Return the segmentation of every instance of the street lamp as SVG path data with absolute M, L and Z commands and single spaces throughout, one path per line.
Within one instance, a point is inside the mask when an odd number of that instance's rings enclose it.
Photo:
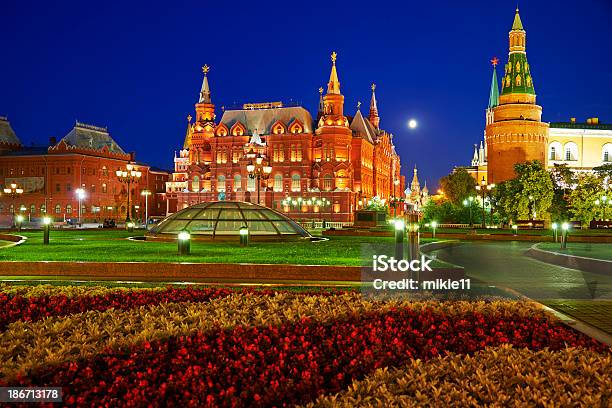
M 248 246 L 249 240 L 249 230 L 247 226 L 243 226 L 239 229 L 240 241 L 240 247 L 244 247 Z
M 405 225 L 404 221 L 400 219 L 395 221 L 395 257 L 398 261 L 404 259 L 403 252 L 403 243 L 404 239 Z
M 558 240 L 558 238 L 557 233 L 558 225 L 555 221 L 555 223 L 552 223 L 551 227 L 552 227 L 554 239 L 554 242 L 557 242 Z
M 51 218 L 47 216 L 43 217 L 43 245 L 49 245 L 49 236 L 50 230 Z
M 82 200 L 85 198 L 86 194 L 85 190 L 83 188 L 79 188 L 75 191 L 78 201 L 78 222 L 79 226 L 81 226 L 82 208 Z
M 22 214 L 18 214 L 16 218 L 16 222 L 17 230 L 20 231 L 21 231 L 21 227 L 24 220 L 24 218 Z
M 483 175 L 481 182 L 480 180 L 480 184 L 476 186 L 476 190 L 480 191 L 482 195 L 482 228 L 485 229 L 486 227 L 485 200 L 487 192 L 487 191 L 491 191 L 495 186 L 495 184 L 487 184 Z
M 185 231 L 181 231 L 178 235 L 178 254 L 181 255 L 186 255 L 190 254 L 190 250 L 191 236 L 189 232 Z
M 141 195 L 145 197 L 145 229 L 148 229 L 148 198 L 152 193 L 148 190 L 146 189 L 141 192 Z
M 464 199 L 463 201 L 463 205 L 469 207 L 470 227 L 471 228 L 473 228 L 472 215 L 472 202 L 474 201 L 474 197 L 471 196 L 467 198 L 469 199 Z
M 436 222 L 435 220 L 431 222 L 432 234 L 432 238 L 435 238 L 437 224 L 437 220 Z
M 4 194 L 7 195 L 13 199 L 13 213 L 14 215 L 17 211 L 17 207 L 16 203 L 17 201 L 17 197 L 21 196 L 23 194 L 24 190 L 21 188 L 15 183 L 11 183 L 9 186 L 3 189 Z
M 131 191 L 131 183 L 138 183 L 142 175 L 141 171 L 139 171 L 132 163 L 128 163 L 125 169 L 119 169 L 116 171 L 116 175 L 119 181 L 123 183 L 127 184 L 127 207 L 126 222 L 129 222 L 131 218 L 131 209 L 130 205 Z
M 512 227 L 514 237 L 515 236 L 517 235 L 518 230 L 518 226 L 517 224 L 513 224 Z
M 568 235 L 569 225 L 566 221 L 562 225 L 561 245 L 561 249 L 566 249 L 567 247 L 567 239 Z
M 255 163 L 252 161 L 249 162 L 246 167 L 249 174 L 249 178 L 256 180 L 257 196 L 257 204 L 260 205 L 260 190 L 261 180 L 266 180 L 269 176 L 272 171 L 272 167 L 268 163 L 264 163 L 264 158 L 259 153 L 255 158 Z

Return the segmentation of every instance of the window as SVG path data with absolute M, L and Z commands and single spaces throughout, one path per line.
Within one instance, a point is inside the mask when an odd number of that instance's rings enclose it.
M 565 144 L 565 150 L 564 148 L 565 154 L 565 160 L 568 161 L 574 161 L 578 160 L 578 148 L 576 144 L 572 142 L 569 142 Z
M 30 214 L 35 214 L 36 212 L 36 207 L 33 203 L 31 206 L 30 204 Z
M 61 206 L 60 204 L 56 204 L 55 207 L 55 214 L 61 214 Z
M 224 175 L 219 175 L 217 181 L 217 191 L 220 192 L 225 192 L 226 190 L 226 179 Z
M 612 143 L 607 143 L 603 146 L 602 151 L 602 158 L 603 162 L 611 162 L 612 160 Z
M 58 192 L 62 191 L 61 190 L 60 184 L 58 182 L 55 187 L 55 191 Z
M 68 183 L 66 185 L 66 191 L 69 192 L 72 190 L 71 185 L 72 184 Z
M 326 191 L 331 191 L 333 187 L 333 179 L 332 175 L 328 174 L 324 176 L 324 178 L 323 189 Z
M 47 213 L 46 212 L 46 205 L 44 204 L 43 203 L 40 207 L 40 212 L 43 214 Z
M 107 185 L 108 184 L 104 183 L 102 185 L 102 193 L 107 193 Z
M 556 150 L 555 146 L 551 146 L 550 151 L 550 160 L 556 160 Z
M 241 179 L 241 175 L 237 174 L 234 177 L 234 184 L 233 182 L 234 191 L 240 191 L 242 190 Z
M 296 192 L 302 191 L 301 190 L 300 175 L 298 174 L 294 174 L 293 176 L 292 174 L 291 191 Z
M 278 192 L 282 192 L 283 190 L 283 179 L 282 174 L 277 174 L 274 176 L 274 180 L 273 191 Z
M 558 142 L 551 142 L 549 146 L 549 160 L 560 160 L 560 156 L 563 151 L 562 145 Z
M 199 192 L 200 190 L 200 185 L 199 178 L 198 176 L 194 176 L 192 182 L 192 191 L 195 192 Z
M 66 214 L 72 214 L 72 206 L 73 205 L 70 204 L 66 205 Z

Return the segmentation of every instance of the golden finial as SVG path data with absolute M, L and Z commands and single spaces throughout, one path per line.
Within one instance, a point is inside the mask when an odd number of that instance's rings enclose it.
M 372 91 L 375 91 L 376 88 L 376 84 L 374 83 L 372 83 L 371 87 Z
M 225 110 L 225 106 L 222 106 L 221 108 L 224 113 Z
M 357 108 L 359 111 L 361 104 L 361 103 L 359 100 L 357 103 Z
M 319 93 L 322 94 L 324 89 L 322 88 L 324 87 L 320 87 L 319 89 Z
M 206 64 L 202 67 L 202 70 L 205 75 L 210 71 L 210 67 Z
M 187 117 L 189 123 L 191 123 L 192 117 L 189 113 L 189 115 Z
M 335 64 L 337 58 L 337 54 L 334 50 L 334 52 L 332 52 L 331 57 L 332 63 Z

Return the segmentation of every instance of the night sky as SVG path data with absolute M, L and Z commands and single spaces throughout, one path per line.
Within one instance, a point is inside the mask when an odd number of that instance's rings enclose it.
M 345 114 L 353 115 L 359 100 L 364 114 L 368 110 L 371 82 L 376 82 L 381 126 L 393 134 L 407 177 L 416 162 L 421 178 L 432 187 L 456 165 L 470 164 L 472 145 L 482 139 L 491 74 L 490 58 L 497 55 L 501 60 L 498 75 L 507 59 L 508 32 L 512 24 L 516 1 L 398 1 L 302 2 L 284 1 L 112 2 L 48 2 L 3 0 L 0 15 L 0 83 L 0 115 L 7 115 L 23 144 L 45 144 L 50 136 L 63 137 L 77 120 L 109 128 L 112 136 L 127 151 L 136 151 L 138 160 L 171 170 L 173 152 L 182 146 L 188 116 L 197 100 L 202 79 L 201 66 L 206 63 L 212 67 L 209 78 L 218 118 L 223 104 L 298 100 L 315 115 L 319 89 L 329 78 L 331 51 L 338 51 L 338 71 L 345 102 Z M 544 121 L 566 121 L 573 115 L 580 121 L 597 115 L 603 123 L 612 123 L 612 3 L 608 0 L 560 1 L 520 1 L 521 18 L 527 33 L 527 53 Z M 411 131 L 406 124 L 411 117 L 417 119 L 420 127 Z

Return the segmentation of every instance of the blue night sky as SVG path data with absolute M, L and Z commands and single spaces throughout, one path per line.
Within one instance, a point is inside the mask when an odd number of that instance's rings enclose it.
M 183 144 L 187 114 L 192 113 L 201 85 L 203 63 L 211 65 L 210 84 L 219 119 L 222 107 L 236 103 L 298 100 L 315 115 L 319 89 L 329 78 L 331 50 L 338 51 L 338 69 L 347 114 L 353 115 L 357 101 L 363 102 L 362 111 L 367 113 L 371 83 L 375 81 L 382 127 L 395 134 L 395 141 L 403 163 L 403 173 L 409 177 L 415 162 L 431 187 L 455 165 L 469 164 L 473 145 L 482 139 L 491 74 L 490 57 L 499 56 L 502 66 L 507 60 L 507 39 L 517 1 L 362 2 L 216 1 L 180 2 L 49 2 L 3 0 L 2 5 L 0 81 L 0 115 L 7 115 L 23 144 L 44 144 L 51 135 L 61 139 L 77 120 L 109 128 L 111 134 L 126 151 L 137 151 L 137 159 L 170 170 L 174 151 Z M 573 115 L 580 121 L 597 115 L 603 123 L 612 123 L 612 2 L 587 0 L 580 1 L 520 1 L 522 21 L 527 32 L 527 52 L 544 121 L 566 121 Z M 420 127 L 410 131 L 405 124 L 411 118 L 417 119 Z

